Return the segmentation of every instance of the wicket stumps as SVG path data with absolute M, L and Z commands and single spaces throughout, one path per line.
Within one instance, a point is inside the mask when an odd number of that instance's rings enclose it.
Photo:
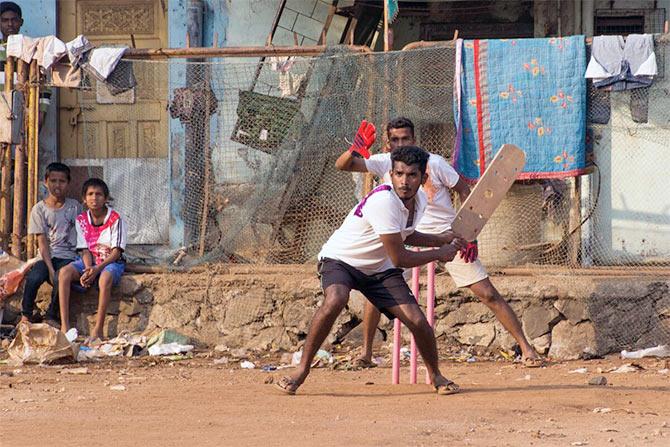
M 394 321 L 392 363 L 392 384 L 400 384 L 400 359 L 401 337 L 401 322 L 396 318 Z M 427 285 L 426 316 L 430 326 L 434 327 L 435 284 L 435 261 L 426 265 L 427 269 Z M 413 336 L 412 335 L 410 346 L 410 376 L 409 381 L 412 385 L 417 383 L 417 347 Z M 412 291 L 415 298 L 419 302 L 420 292 L 420 267 L 416 267 L 412 269 Z M 431 384 L 430 378 L 426 371 L 426 383 Z

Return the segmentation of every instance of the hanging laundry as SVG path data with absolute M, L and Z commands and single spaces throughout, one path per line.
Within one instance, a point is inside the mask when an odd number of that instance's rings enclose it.
M 586 82 L 583 76 L 586 66 L 584 36 L 572 36 L 563 38 L 481 40 L 465 40 L 457 51 L 455 87 L 455 116 L 457 127 L 457 137 L 453 157 L 454 168 L 467 179 L 474 180 L 479 178 L 503 144 L 514 144 L 526 152 L 526 164 L 517 179 L 561 178 L 583 174 L 586 168 L 585 144 L 586 130 Z
M 130 62 L 121 60 L 108 77 L 105 83 L 111 95 L 115 96 L 123 93 L 135 87 L 137 84 L 133 69 L 133 64 Z
M 66 44 L 66 47 L 69 59 L 72 66 L 77 67 L 81 65 L 82 60 L 87 53 L 94 48 L 93 44 L 85 37 L 83 35 L 79 35 L 74 39 Z
M 6 49 L 7 49 L 7 57 L 14 57 L 22 60 L 27 63 L 31 63 L 39 39 L 34 39 L 28 36 L 21 34 L 17 34 L 8 36 Z
M 65 43 L 56 37 L 54 36 L 48 36 L 43 38 L 41 57 L 38 60 L 38 64 L 46 70 L 50 69 L 53 65 L 55 63 L 62 59 L 67 53 L 67 49 Z
M 103 82 L 107 79 L 121 59 L 128 47 L 112 47 L 96 48 L 90 51 L 88 59 L 84 62 L 82 62 L 82 67 L 89 73 L 99 81 Z
M 51 82 L 54 87 L 79 88 L 82 80 L 81 69 L 80 67 L 74 67 L 69 64 L 59 64 L 54 65 L 52 68 L 51 76 Z
M 297 95 L 304 79 L 305 79 L 305 74 L 295 74 L 290 72 L 296 59 L 292 57 L 269 57 L 268 61 L 272 70 L 279 73 L 279 80 L 278 87 L 282 97 Z
M 268 61 L 270 64 L 272 70 L 284 73 L 289 71 L 293 66 L 295 59 L 294 57 L 278 57 L 269 57 Z
M 603 88 L 614 91 L 627 90 L 651 86 L 653 78 L 657 73 L 657 65 L 654 51 L 653 36 L 649 34 L 631 34 L 625 39 L 621 36 L 598 36 L 593 38 L 591 56 L 585 75 L 586 78 L 593 79 L 594 87 Z

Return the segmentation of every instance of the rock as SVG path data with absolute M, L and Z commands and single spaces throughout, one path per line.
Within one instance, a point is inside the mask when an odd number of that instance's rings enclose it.
M 587 303 L 583 301 L 563 299 L 554 302 L 554 307 L 573 324 L 579 323 L 588 319 L 588 314 Z
M 462 304 L 455 310 L 447 314 L 444 320 L 447 327 L 463 324 L 481 323 L 491 320 L 494 316 L 488 307 L 479 302 L 469 302 Z
M 60 374 L 67 374 L 82 375 L 89 374 L 89 369 L 86 367 L 79 367 L 77 368 L 67 368 L 60 370 Z
M 550 333 L 548 333 L 536 338 L 532 339 L 530 343 L 535 349 L 538 353 L 542 355 L 546 355 L 549 351 L 551 344 L 552 339 Z
M 77 316 L 76 324 L 75 326 L 77 330 L 80 335 L 88 335 L 89 333 L 89 323 L 87 317 L 85 313 L 79 313 Z
M 128 316 L 133 316 L 139 314 L 142 310 L 142 306 L 136 298 L 132 298 L 131 302 L 127 301 L 121 301 L 119 305 L 119 309 L 121 314 Z
M 184 326 L 193 321 L 199 312 L 200 304 L 196 302 L 183 300 L 175 300 L 175 301 L 163 304 L 158 304 L 154 305 L 149 316 L 151 322 L 162 328 L 179 328 Z
M 135 299 L 137 299 L 139 303 L 143 305 L 152 304 L 154 300 L 154 297 L 152 293 L 147 289 L 142 289 L 137 295 L 136 293 Z
M 359 323 L 355 328 L 348 332 L 344 338 L 347 344 L 357 347 L 362 345 L 364 336 L 363 331 L 363 324 Z M 374 336 L 373 341 L 373 345 L 380 344 L 384 342 L 383 336 L 381 330 L 376 330 Z
M 244 326 L 263 317 L 263 315 L 272 311 L 274 307 L 273 302 L 269 295 L 260 290 L 256 289 L 256 291 L 251 291 L 246 294 L 241 294 L 233 298 L 229 301 L 224 320 L 222 326 L 223 330 Z
M 286 304 L 283 313 L 283 323 L 286 328 L 295 333 L 301 333 L 306 334 L 309 328 L 310 323 L 315 311 L 313 307 L 305 305 L 305 302 L 301 301 L 293 301 Z
M 356 290 L 352 290 L 350 294 L 350 298 L 347 305 L 348 309 L 351 314 L 356 316 L 362 320 L 363 319 L 365 303 L 366 305 L 367 300 L 363 294 Z
M 580 358 L 583 352 L 587 352 L 593 354 L 598 354 L 595 330 L 593 324 L 589 322 L 584 322 L 574 325 L 566 320 L 562 320 L 553 329 L 551 336 L 552 343 L 549 352 L 549 356 L 563 360 L 572 360 Z
M 134 275 L 123 275 L 118 285 L 118 289 L 120 294 L 124 296 L 132 296 L 136 294 L 142 287 L 141 282 L 137 281 Z
M 118 385 L 113 385 L 108 388 L 112 391 L 126 391 L 126 387 L 125 386 L 121 384 L 116 384 Z
M 270 328 L 265 328 L 259 331 L 256 336 L 246 343 L 249 349 L 267 350 L 271 348 L 290 349 L 293 345 L 286 332 L 285 328 L 281 327 L 268 327 Z
M 495 336 L 495 329 L 493 323 L 479 323 L 475 324 L 469 324 L 461 326 L 458 332 L 458 339 L 462 344 L 489 347 Z
M 657 315 L 662 318 L 665 317 L 670 317 L 670 296 L 665 296 L 656 301 L 654 308 L 655 307 Z
M 513 336 L 505 329 L 499 321 L 495 320 L 494 325 L 496 334 L 492 346 L 501 348 L 507 351 L 513 351 L 517 343 Z
M 553 308 L 548 308 L 538 305 L 532 305 L 523 312 L 522 322 L 524 331 L 529 339 L 537 338 L 550 332 L 551 328 L 560 318 L 559 312 Z
M 603 386 L 607 384 L 607 380 L 606 377 L 602 376 L 596 376 L 589 379 L 588 384 L 590 385 L 599 386 Z

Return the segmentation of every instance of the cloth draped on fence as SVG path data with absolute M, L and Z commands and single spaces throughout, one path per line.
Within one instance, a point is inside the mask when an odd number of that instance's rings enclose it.
M 482 40 L 458 41 L 462 47 L 458 50 L 456 92 L 454 96 L 456 124 L 459 129 L 453 161 L 455 168 L 470 181 L 478 179 L 503 143 L 515 144 L 526 152 L 526 163 L 520 179 L 569 177 L 582 174 L 586 166 L 585 145 L 586 116 L 585 49 L 584 35 L 561 38 Z

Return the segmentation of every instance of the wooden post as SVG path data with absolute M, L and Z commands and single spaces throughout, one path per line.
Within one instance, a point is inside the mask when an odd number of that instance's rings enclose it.
M 7 251 L 12 230 L 11 213 L 11 202 L 10 193 L 12 185 L 11 170 L 11 143 L 3 144 L 2 151 L 2 155 L 0 209 L 0 230 L 2 233 L 2 248 Z M 13 88 L 14 66 L 14 58 L 8 57 L 5 64 L 5 83 L 4 90 L 11 108 L 11 92 Z
M 24 132 L 22 132 L 21 141 L 15 148 L 14 181 L 14 191 L 13 224 L 11 242 L 11 252 L 15 257 L 22 258 L 23 252 L 23 237 L 26 233 L 25 229 L 26 217 L 26 213 L 30 211 L 26 209 L 26 154 L 27 142 Z M 17 60 L 17 81 L 24 95 L 24 101 L 28 98 L 26 84 L 28 75 L 27 70 L 27 64 L 21 60 Z M 25 130 L 26 117 L 21 124 Z
M 581 225 L 581 178 L 576 176 L 570 190 L 570 200 L 569 225 L 570 231 L 572 231 Z M 581 229 L 577 229 L 568 241 L 569 258 L 568 261 L 572 267 L 578 267 L 580 263 L 581 243 Z
M 28 224 L 29 226 L 30 211 L 35 204 L 34 199 L 36 196 L 36 184 L 34 180 L 36 176 L 36 169 L 37 161 L 35 157 L 35 144 L 37 140 L 37 136 L 38 128 L 35 127 L 36 120 L 38 120 L 37 114 L 39 100 L 37 96 L 37 90 L 35 86 L 38 81 L 37 61 L 31 61 L 29 73 L 29 87 L 28 110 L 26 124 L 26 130 L 28 143 L 26 149 L 28 166 L 27 179 L 27 206 Z M 36 251 L 34 235 L 28 235 L 26 255 L 28 259 L 32 258 Z

